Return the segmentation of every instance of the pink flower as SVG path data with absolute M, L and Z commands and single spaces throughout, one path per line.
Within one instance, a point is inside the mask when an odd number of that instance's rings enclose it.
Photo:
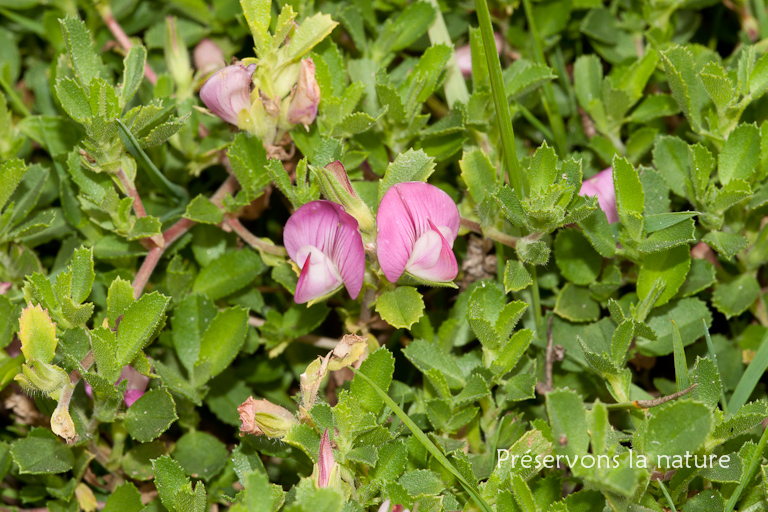
M 133 405 L 145 392 L 149 384 L 150 378 L 141 374 L 129 365 L 125 365 L 122 369 L 120 376 L 115 384 L 117 387 L 123 379 L 128 381 L 124 397 L 124 401 L 127 407 Z M 92 397 L 92 387 L 85 381 L 85 389 L 88 396 Z
M 455 50 L 455 54 L 459 68 L 465 78 L 471 77 L 472 71 L 471 49 L 470 45 L 465 45 Z M 494 33 L 495 44 L 497 52 L 497 54 L 500 54 L 503 48 L 503 39 L 502 35 L 498 33 Z
M 362 287 L 365 269 L 365 255 L 362 240 L 357 221 L 350 215 L 345 212 L 343 207 L 330 201 L 318 200 L 306 204 L 300 208 L 289 218 L 284 231 L 284 243 L 289 256 L 301 269 L 294 299 L 299 304 L 325 297 L 336 291 L 343 284 L 352 298 L 356 298 Z
M 394 283 L 406 272 L 418 278 L 433 282 L 443 282 L 452 281 L 458 275 L 458 265 L 452 250 L 453 244 L 458 234 L 460 219 L 457 206 L 447 193 L 432 185 L 421 182 L 406 182 L 394 185 L 386 192 L 380 204 L 377 214 L 378 231 L 377 238 L 377 250 L 380 265 L 387 279 Z
M 226 64 L 223 50 L 214 42 L 207 38 L 203 38 L 196 46 L 193 53 L 193 57 L 195 68 L 203 75 L 209 74 L 225 67 Z
M 10 288 L 11 288 L 12 284 L 11 282 L 0 282 L 0 295 L 3 295 L 7 293 Z
M 255 63 L 247 67 L 239 64 L 235 64 L 224 68 L 215 73 L 205 82 L 200 91 L 200 98 L 212 112 L 230 124 L 237 125 L 240 112 L 245 109 L 249 109 L 251 103 L 250 98 L 252 77 L 256 67 Z
M 287 115 L 288 121 L 292 124 L 302 124 L 306 126 L 310 124 L 315 120 L 319 103 L 321 99 L 321 92 L 315 76 L 315 65 L 311 57 L 301 61 L 301 65 L 299 75 L 296 91 L 288 109 Z
M 599 206 L 605 213 L 609 223 L 615 223 L 618 219 L 618 215 L 615 192 L 612 175 L 612 168 L 609 167 L 583 182 L 579 195 L 586 196 L 597 196 Z
M 386 499 L 379 507 L 378 512 L 409 512 L 409 510 L 405 509 L 403 505 L 396 505 L 390 510 L 390 506 L 391 502 L 390 499 Z
M 329 486 L 331 479 L 331 473 L 336 463 L 334 457 L 329 438 L 328 429 L 326 428 L 321 439 L 318 461 L 318 487 L 323 488 Z

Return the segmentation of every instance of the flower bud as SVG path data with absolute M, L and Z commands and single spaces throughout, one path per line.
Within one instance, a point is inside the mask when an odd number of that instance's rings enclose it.
M 292 100 L 288 109 L 287 116 L 288 121 L 293 124 L 302 124 L 306 127 L 315 120 L 319 103 L 321 99 L 321 92 L 315 76 L 315 65 L 311 57 L 301 61 L 301 65 L 296 89 Z
M 335 460 L 329 437 L 328 429 L 326 428 L 321 439 L 318 461 L 313 471 L 312 478 L 318 488 L 334 487 L 338 489 L 340 486 L 340 477 L 338 464 Z
M 26 390 L 31 391 L 40 391 L 57 400 L 64 386 L 68 384 L 69 380 L 68 374 L 60 367 L 34 360 L 28 360 L 28 362 L 22 365 L 22 373 L 15 376 L 15 380 Z
M 193 53 L 193 59 L 195 68 L 204 76 L 224 68 L 226 64 L 224 53 L 222 49 L 214 42 L 207 38 L 203 38 L 196 46 Z
M 320 185 L 324 195 L 330 200 L 338 204 L 343 205 L 346 211 L 357 220 L 360 228 L 364 232 L 373 232 L 375 225 L 374 218 L 369 208 L 356 193 L 350 182 L 346 171 L 341 162 L 338 160 L 329 164 L 319 171 Z
M 256 67 L 255 63 L 247 67 L 237 64 L 224 68 L 213 74 L 205 83 L 200 91 L 200 97 L 203 102 L 213 113 L 229 123 L 237 126 L 240 112 L 249 109 L 252 104 L 250 100 L 252 77 Z
M 238 407 L 241 423 L 241 435 L 247 433 L 255 435 L 266 435 L 269 437 L 284 437 L 291 428 L 298 423 L 294 415 L 289 411 L 282 407 L 272 403 L 265 399 L 257 400 L 250 396 L 245 402 Z

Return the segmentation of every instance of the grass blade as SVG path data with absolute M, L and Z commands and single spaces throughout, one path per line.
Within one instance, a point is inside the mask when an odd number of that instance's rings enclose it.
M 768 367 L 768 331 L 766 331 L 757 352 L 744 373 L 731 397 L 728 407 L 730 411 L 737 412 L 746 403 L 758 382 Z
M 486 0 L 475 0 L 476 11 L 479 20 L 483 44 L 489 70 L 491 87 L 498 121 L 500 129 L 504 160 L 507 168 L 510 182 L 518 196 L 522 198 L 526 197 L 528 188 L 526 176 L 520 171 L 516 150 L 514 133 L 511 120 L 511 116 L 502 78 L 500 61 L 497 54 L 489 10 Z
M 705 337 L 706 341 L 710 358 L 715 364 L 719 372 L 719 365 L 717 364 L 717 360 L 714 347 L 706 321 L 707 320 L 702 319 L 703 325 L 704 323 Z M 724 386 L 721 385 L 720 394 L 721 392 L 720 402 L 722 410 L 726 417 L 729 416 L 729 409 L 726 397 L 725 398 Z
M 449 472 L 453 474 L 479 507 L 485 512 L 492 512 L 491 508 L 479 495 L 461 473 L 453 465 L 438 448 L 428 437 L 410 418 L 386 393 L 367 376 L 356 369 L 350 367 L 357 377 L 361 378 L 367 382 L 410 430 L 412 433 L 424 446 Z
M 690 387 L 690 383 L 685 352 L 681 337 L 676 323 L 672 320 L 673 328 L 673 339 L 674 361 L 676 381 L 678 391 L 684 390 Z

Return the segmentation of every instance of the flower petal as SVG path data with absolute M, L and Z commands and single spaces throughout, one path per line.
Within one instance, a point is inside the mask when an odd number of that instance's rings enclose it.
M 597 196 L 599 206 L 605 213 L 610 224 L 618 221 L 618 215 L 614 185 L 613 186 L 612 168 L 609 167 L 583 182 L 579 195 L 586 196 Z
M 311 57 L 301 61 L 301 65 L 295 94 L 288 109 L 287 116 L 289 122 L 293 124 L 298 124 L 309 125 L 315 120 L 318 108 L 321 98 L 321 92 L 315 76 L 315 65 Z
M 457 206 L 447 193 L 432 185 L 421 182 L 405 182 L 394 185 L 385 193 L 377 213 L 378 232 L 377 237 L 377 250 L 382 270 L 389 281 L 396 282 L 405 270 L 418 241 L 424 234 L 434 230 L 430 224 L 434 225 L 447 242 L 449 251 L 458 233 L 460 219 Z M 441 271 L 440 275 L 447 275 L 447 271 Z M 431 238 L 427 238 L 424 243 L 430 242 Z
M 458 274 L 458 267 L 456 259 L 451 247 L 441 231 L 429 220 L 432 230 L 421 236 L 414 246 L 414 249 L 405 269 L 411 274 L 427 281 L 441 282 L 452 281 Z
M 356 298 L 362 287 L 365 270 L 365 254 L 361 237 L 356 220 L 344 211 L 343 207 L 329 201 L 320 200 L 308 203 L 297 210 L 290 218 L 286 224 L 283 237 L 285 246 L 290 258 L 304 269 L 307 252 L 300 253 L 301 249 L 307 246 L 315 247 L 325 256 L 334 267 L 352 298 Z M 303 303 L 299 299 L 299 287 L 297 286 L 296 302 Z
M 250 98 L 252 77 L 256 68 L 255 64 L 247 67 L 237 64 L 223 68 L 215 73 L 205 82 L 200 91 L 200 98 L 212 112 L 230 124 L 237 125 L 239 113 L 244 109 L 248 109 L 251 104 Z
M 294 300 L 298 304 L 304 303 L 325 296 L 333 292 L 341 286 L 342 282 L 340 277 L 332 261 L 315 247 L 307 246 L 308 248 L 296 288 Z

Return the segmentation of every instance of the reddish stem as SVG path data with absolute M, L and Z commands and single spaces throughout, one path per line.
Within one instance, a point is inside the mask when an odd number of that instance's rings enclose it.
M 103 9 L 99 9 L 100 13 L 105 24 L 123 49 L 126 51 L 130 50 L 134 46 L 130 39 L 124 31 L 111 12 L 108 7 Z M 145 65 L 144 73 L 145 77 L 152 85 L 156 84 L 158 78 L 147 62 Z

